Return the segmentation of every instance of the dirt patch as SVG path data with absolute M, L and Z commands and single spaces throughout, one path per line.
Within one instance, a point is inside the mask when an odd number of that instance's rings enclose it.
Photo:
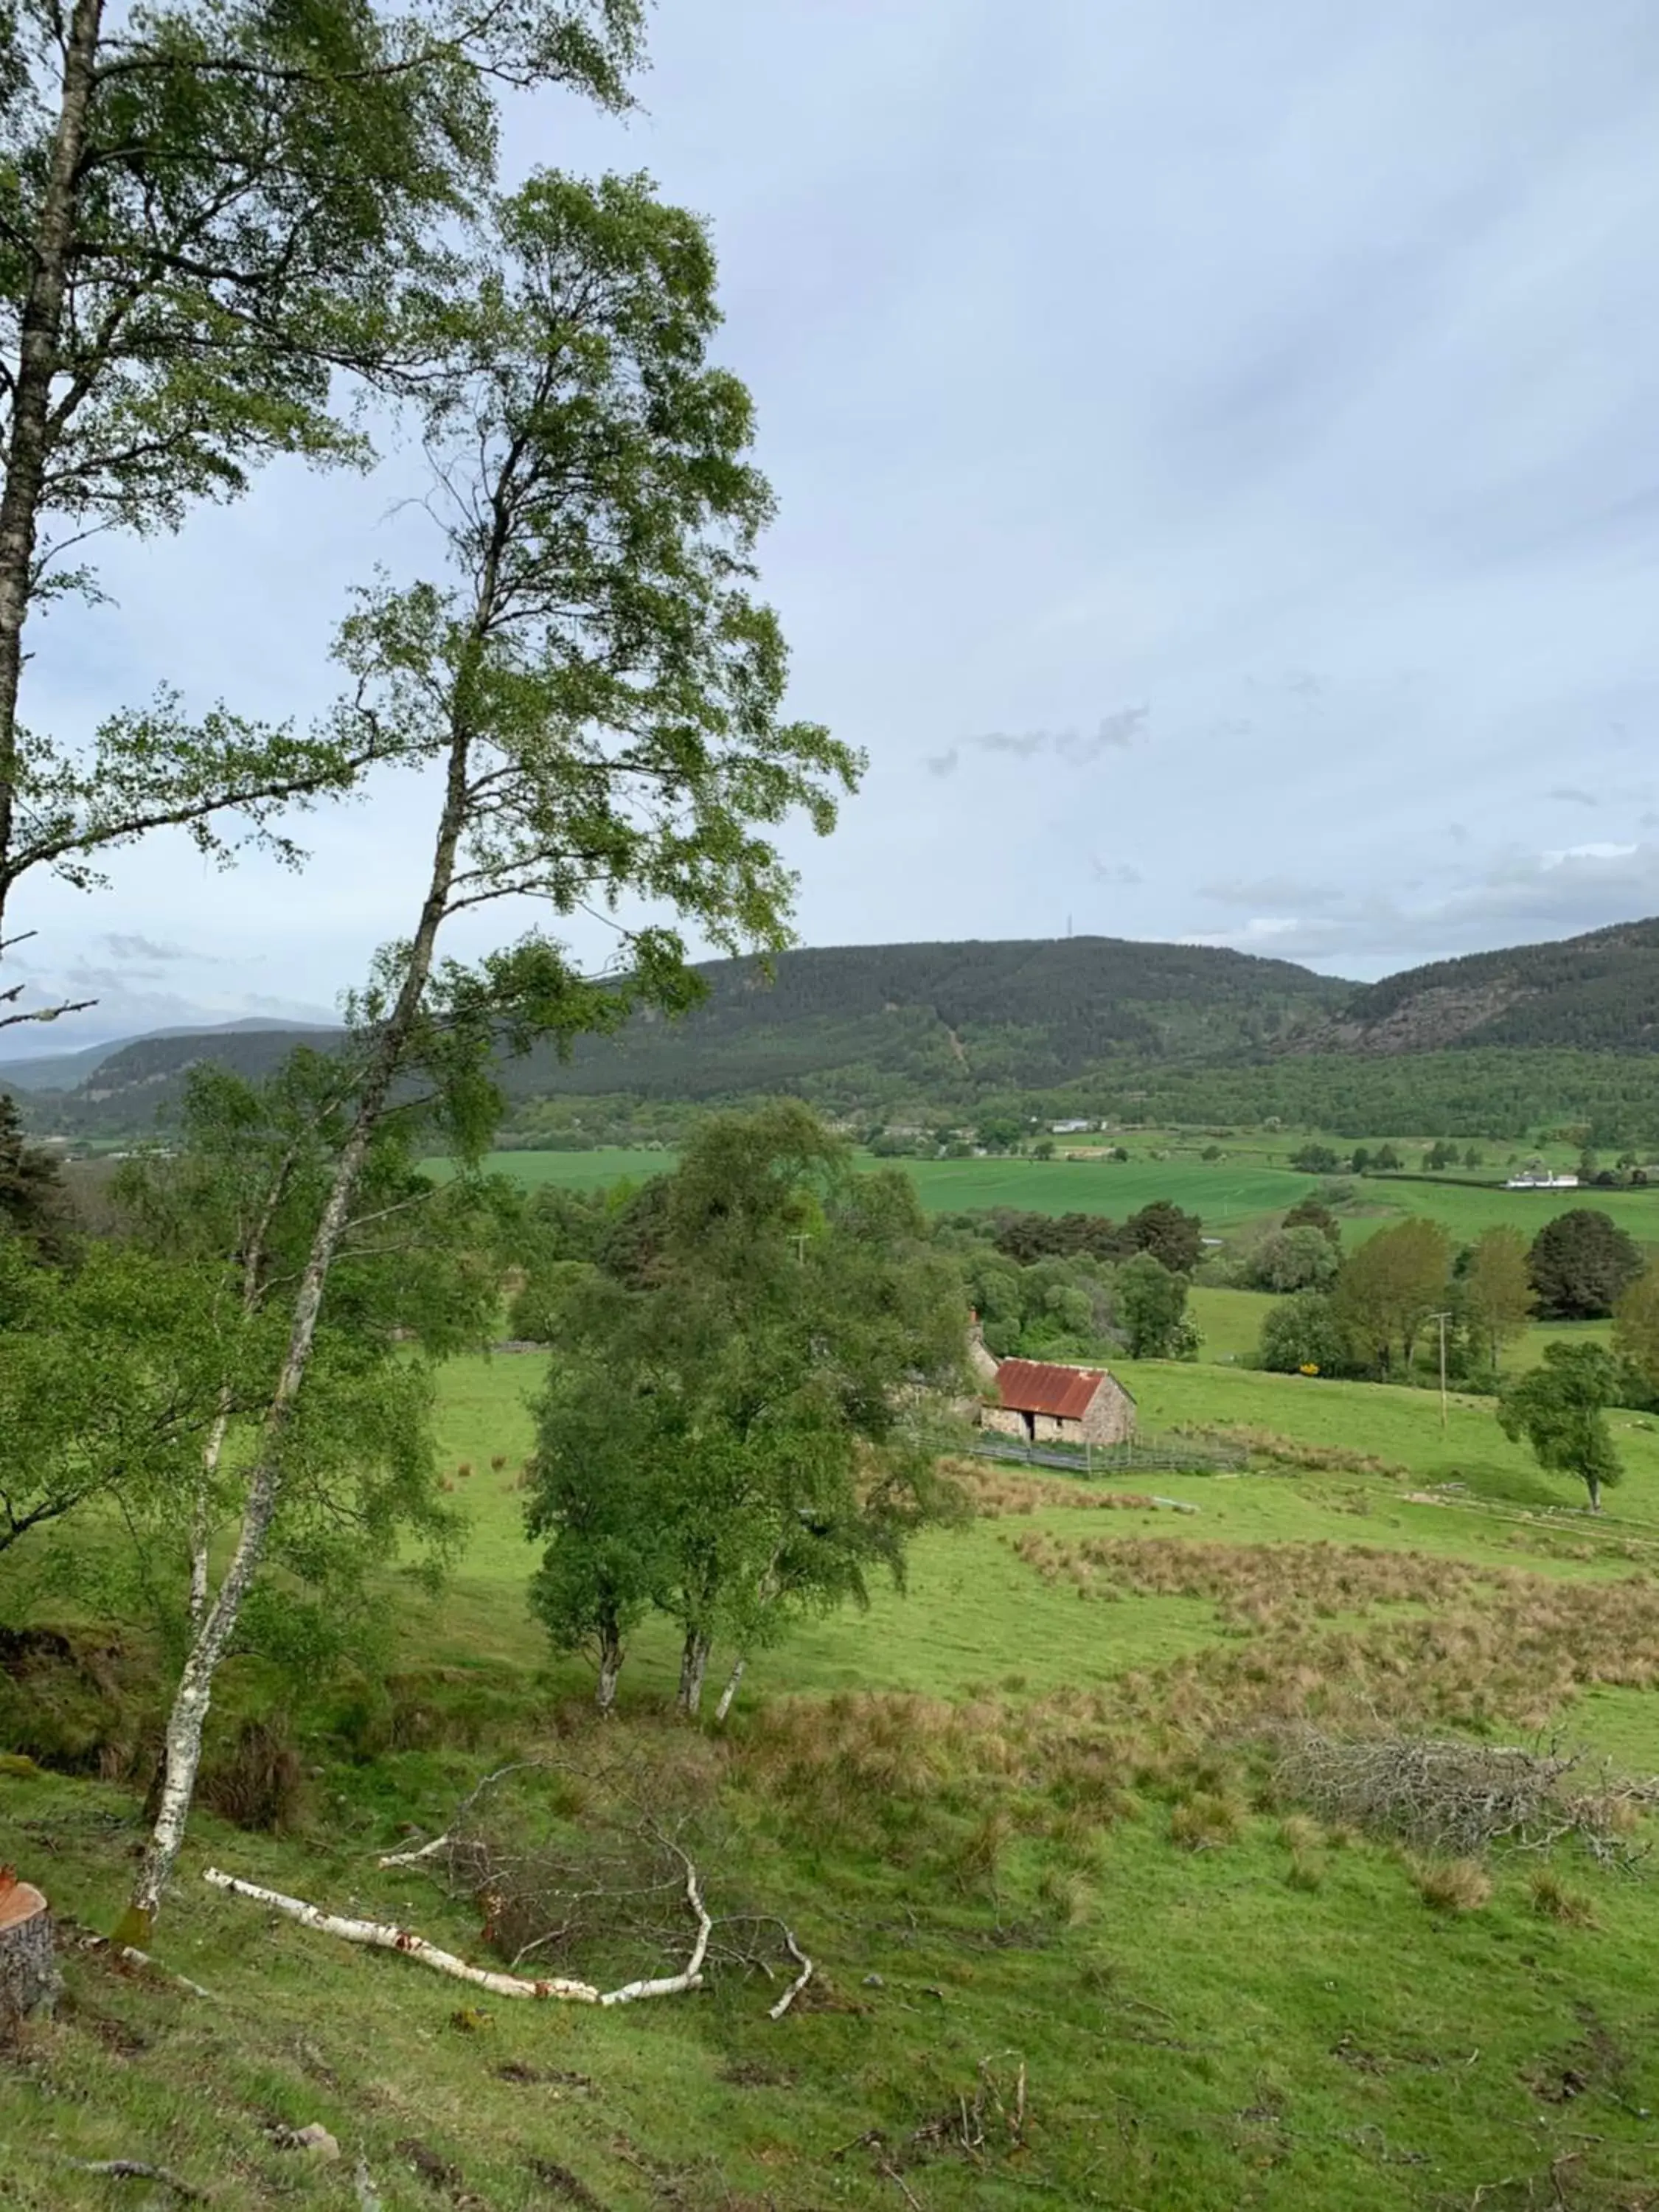
M 608 2212 L 604 2201 L 574 2173 L 557 2161 L 538 2158 L 529 2160 L 530 2170 L 556 2201 L 580 2207 L 581 2212 Z

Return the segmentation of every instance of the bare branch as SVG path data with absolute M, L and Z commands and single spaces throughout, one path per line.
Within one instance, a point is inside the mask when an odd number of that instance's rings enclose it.
M 315 1930 L 355 1944 L 394 1951 L 430 1968 L 500 1996 L 586 2003 L 608 2008 L 654 1997 L 686 1992 L 702 1986 L 702 1971 L 713 1925 L 705 1906 L 695 1864 L 680 1852 L 685 1872 L 685 1896 L 697 1923 L 697 1936 L 685 1968 L 675 1975 L 635 1981 L 605 1993 L 592 1984 L 562 1977 L 534 1980 L 476 1966 L 433 1945 L 413 1932 L 386 1923 L 326 1913 L 307 1901 L 241 1880 L 213 1867 L 204 1870 L 203 1878 L 210 1885 L 262 1905 Z

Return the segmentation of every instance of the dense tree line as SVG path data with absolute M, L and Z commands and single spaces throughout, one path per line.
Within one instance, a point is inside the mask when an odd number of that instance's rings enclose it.
M 1577 1207 L 1547 1223 L 1529 1244 L 1513 1226 L 1494 1226 L 1459 1250 L 1439 1224 L 1413 1218 L 1379 1231 L 1344 1255 L 1331 1237 L 1339 1225 L 1328 1215 L 1326 1228 L 1283 1229 L 1261 1242 L 1241 1263 L 1247 1279 L 1292 1292 L 1266 1316 L 1258 1355 L 1261 1365 L 1280 1371 L 1409 1380 L 1423 1360 L 1432 1334 L 1433 1364 L 1437 1364 L 1441 1316 L 1444 1316 L 1449 1376 L 1459 1381 L 1491 1388 L 1500 1373 L 1504 1350 L 1533 1320 L 1583 1320 L 1636 1313 L 1630 1302 L 1649 1279 L 1635 1243 L 1603 1212 Z M 1627 1402 L 1646 1403 L 1650 1389 L 1637 1358 L 1617 1378 Z

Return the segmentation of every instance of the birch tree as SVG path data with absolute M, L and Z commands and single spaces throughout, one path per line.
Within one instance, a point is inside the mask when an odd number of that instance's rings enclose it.
M 428 1359 L 482 1346 L 494 1321 L 501 1273 L 495 1253 L 504 1227 L 486 1193 L 465 1178 L 436 1184 L 415 1164 L 423 1131 L 416 1114 L 392 1111 L 374 1131 L 337 1253 L 329 1304 L 313 1352 L 304 1411 L 306 1480 L 294 1455 L 269 1558 L 340 1612 L 372 1561 L 386 1556 L 400 1532 L 443 1551 L 453 1522 L 438 1503 Z M 139 1247 L 161 1266 L 189 1266 L 215 1277 L 214 1318 L 222 1364 L 218 1401 L 196 1465 L 159 1512 L 130 1511 L 127 1528 L 159 1629 L 175 1643 L 182 1619 L 196 1634 L 207 1609 L 210 1553 L 240 1507 L 240 1474 L 224 1462 L 235 1420 L 265 1404 L 287 1343 L 287 1310 L 331 1188 L 335 1162 L 350 1129 L 362 1039 L 326 1055 L 301 1049 L 262 1085 L 210 1065 L 191 1071 L 178 1146 L 164 1157 L 132 1163 L 113 1186 Z M 187 1538 L 188 1602 L 173 1601 Z
M 23 1240 L 0 1224 L 0 1553 L 9 1568 L 15 1548 L 39 1538 L 94 1498 L 119 1504 L 149 1492 L 166 1498 L 187 1485 L 225 1395 L 233 1406 L 255 1403 L 251 1376 L 239 1363 L 228 1364 L 213 1322 L 213 1282 L 204 1270 L 184 1261 L 161 1262 L 118 1244 L 92 1243 L 68 1267 L 46 1266 Z
M 466 229 L 493 185 L 495 88 L 558 83 L 617 108 L 638 51 L 641 0 L 421 0 L 390 9 L 360 0 L 314 0 L 300 10 L 258 0 L 114 9 L 98 0 L 26 0 L 0 21 L 0 955 L 12 892 L 30 872 L 46 869 L 83 886 L 98 881 L 98 857 L 156 828 L 181 826 L 216 855 L 252 836 L 292 857 L 283 810 L 346 787 L 374 753 L 372 731 L 300 735 L 216 710 L 192 719 L 174 696 L 108 716 L 87 749 L 65 745 L 20 719 L 27 623 L 54 594 L 97 587 L 78 550 L 99 532 L 175 528 L 199 501 L 235 497 L 270 457 L 360 465 L 370 452 L 352 396 L 422 389 L 441 362 L 446 303 L 465 267 Z M 0 991 L 0 1025 L 68 1012 L 62 1005 L 22 1012 L 15 983 Z
M 434 580 L 366 592 L 345 626 L 339 651 L 353 689 L 337 719 L 341 737 L 426 769 L 434 806 L 429 867 L 413 899 L 410 936 L 386 951 L 353 1011 L 369 1042 L 325 1200 L 293 1297 L 288 1347 L 256 1443 L 234 1544 L 181 1669 L 167 1723 L 160 1809 L 124 1925 L 129 1941 L 149 1930 L 184 1834 L 213 1684 L 277 1513 L 323 1304 L 374 1133 L 409 1082 L 427 1086 L 438 1121 L 463 1152 L 482 1147 L 501 1103 L 488 1073 L 493 1051 L 615 1023 L 641 1002 L 673 1012 L 697 995 L 677 921 L 725 950 L 786 942 L 793 884 L 771 836 L 797 808 L 823 833 L 858 759 L 817 726 L 781 718 L 787 657 L 775 617 L 750 595 L 753 545 L 771 510 L 769 488 L 750 459 L 751 404 L 741 384 L 708 360 L 717 319 L 714 258 L 702 226 L 634 178 L 589 186 L 544 173 L 498 208 L 493 250 L 457 332 L 458 372 L 433 401 L 426 428 L 446 559 Z M 614 974 L 587 980 L 550 936 L 532 933 L 470 966 L 440 951 L 447 923 L 500 900 L 538 901 L 557 919 L 583 909 L 615 917 L 619 948 Z
M 966 1337 L 959 1275 L 931 1249 L 914 1189 L 901 1175 L 854 1176 L 848 1151 L 805 1108 L 788 1103 L 707 1124 L 659 1190 L 655 1251 L 638 1287 L 586 1297 L 568 1316 L 575 1358 L 556 1355 L 556 1376 L 541 1403 L 527 1525 L 547 1546 L 532 1601 L 560 1649 L 591 1641 L 601 1656 L 601 1705 L 613 1695 L 623 1635 L 649 1602 L 673 1620 L 682 1641 L 678 1707 L 696 1717 L 716 1639 L 734 1647 L 738 1662 L 776 1642 L 799 1613 L 867 1602 L 871 1577 L 883 1571 L 902 1584 L 909 1537 L 960 1503 L 934 1471 L 940 1423 L 932 1407 L 962 1383 Z

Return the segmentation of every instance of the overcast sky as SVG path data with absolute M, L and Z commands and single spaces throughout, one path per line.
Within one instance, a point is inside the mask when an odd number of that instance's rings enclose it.
M 509 164 L 643 169 L 714 224 L 728 317 L 720 354 L 752 386 L 781 513 L 763 567 L 793 647 L 793 706 L 868 750 L 869 777 L 830 842 L 792 835 L 807 943 L 1094 933 L 1231 944 L 1354 976 L 1659 911 L 1659 15 L 1650 0 L 1395 0 L 1386 9 L 1281 0 L 660 0 L 641 114 L 624 125 L 551 99 L 513 112 Z M 374 488 L 275 472 L 248 501 L 168 540 L 105 556 L 113 606 L 57 615 L 33 633 L 27 718 L 67 737 L 165 679 L 253 714 L 307 715 L 330 696 L 326 643 L 351 581 L 409 551 L 397 462 Z M 85 1036 L 189 1017 L 325 1011 L 404 918 L 428 842 L 422 793 L 407 787 L 316 821 L 307 874 L 213 873 L 172 842 L 123 862 L 112 893 L 29 895 L 38 986 L 101 994 Z

